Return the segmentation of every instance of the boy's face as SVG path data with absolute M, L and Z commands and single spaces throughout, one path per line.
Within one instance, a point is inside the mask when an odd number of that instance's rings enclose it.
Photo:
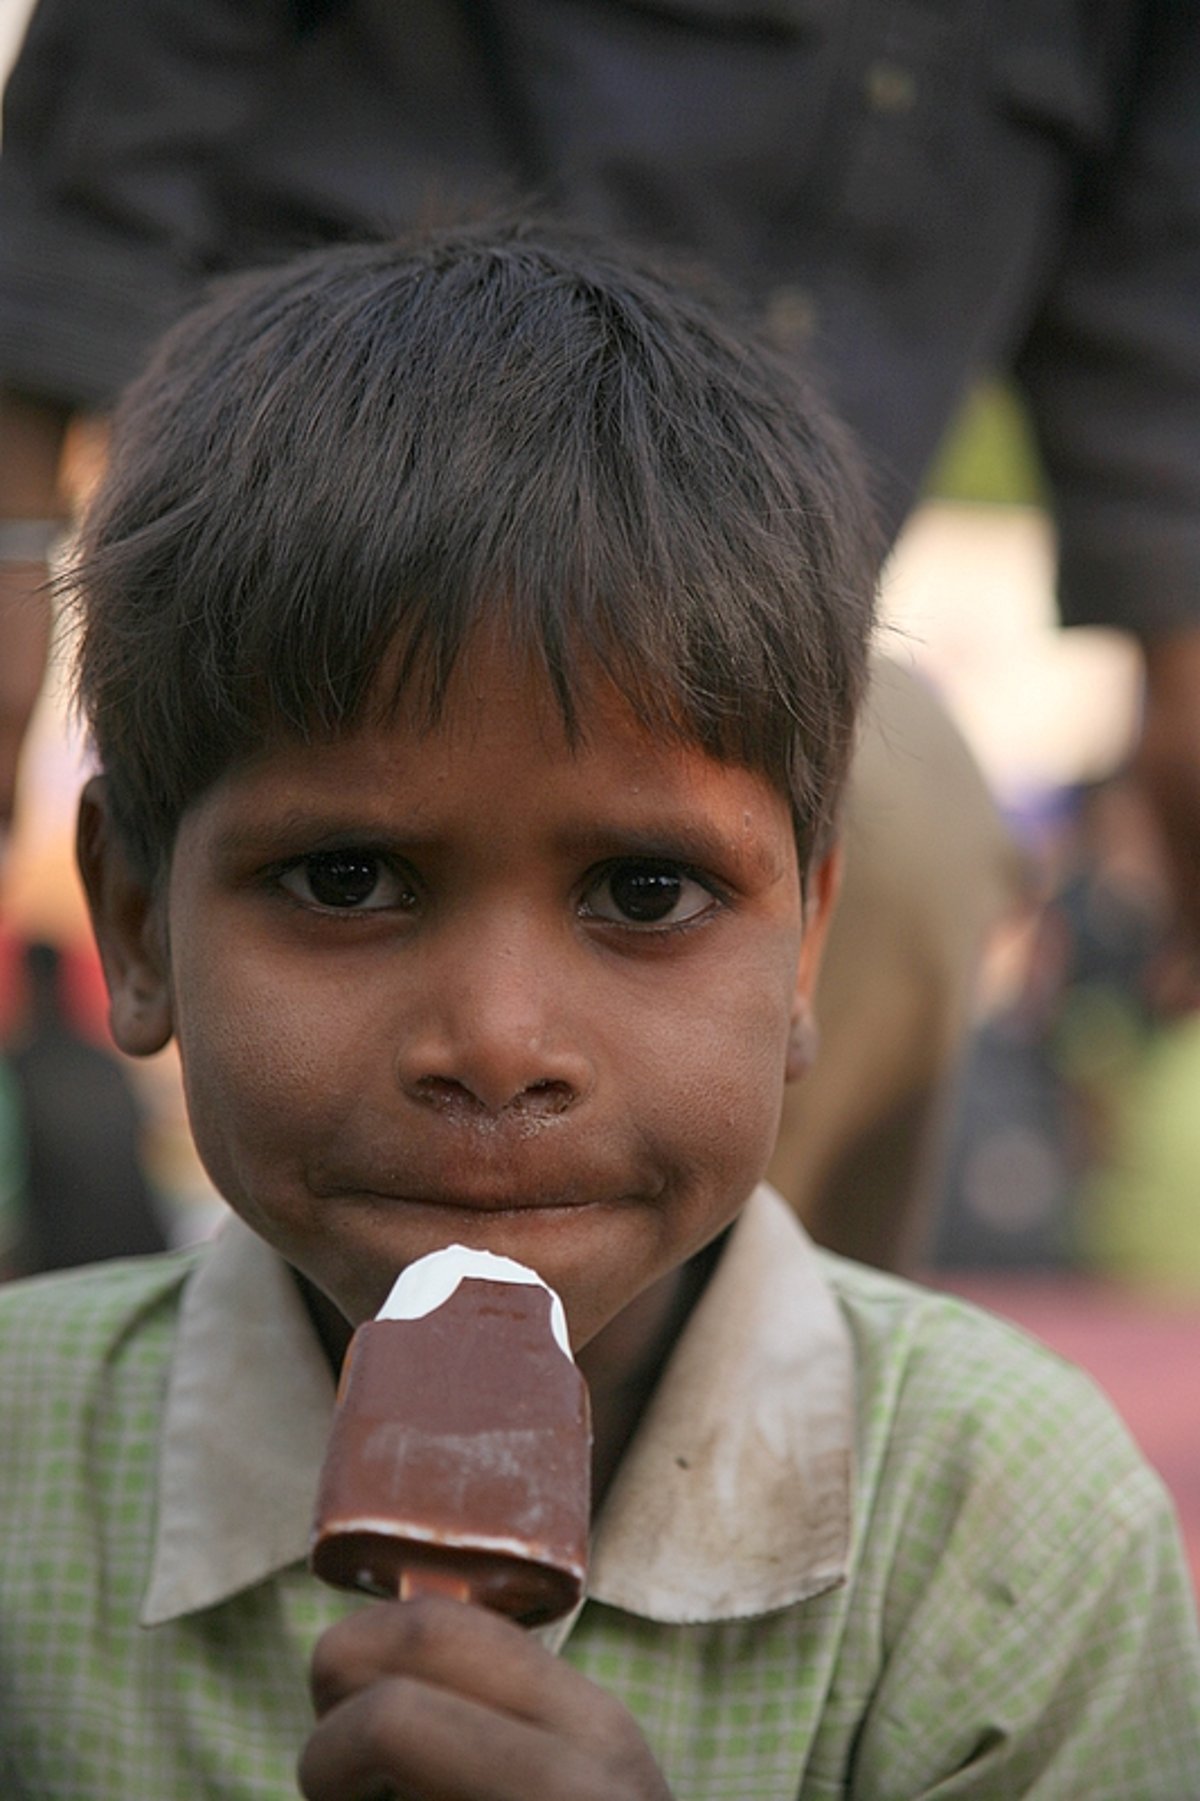
M 91 872 L 113 995 L 117 1036 L 134 1052 L 177 1036 L 194 1135 L 212 1180 L 238 1213 L 357 1323 L 377 1310 L 399 1269 L 453 1241 L 503 1252 L 535 1267 L 562 1294 L 577 1347 L 727 1225 L 766 1165 L 777 1124 L 793 1019 L 809 1002 L 833 879 L 818 871 L 805 922 L 789 804 L 762 778 L 644 732 L 612 690 L 598 683 L 584 711 L 585 744 L 572 751 L 541 678 L 480 647 L 459 666 L 439 729 L 424 736 L 403 720 L 329 745 L 286 744 L 228 773 L 184 815 L 163 895 L 140 916 L 126 888 Z

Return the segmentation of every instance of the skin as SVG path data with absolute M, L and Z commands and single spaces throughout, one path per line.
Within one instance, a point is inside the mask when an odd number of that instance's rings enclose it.
M 1197 951 L 1200 947 L 1200 631 L 1185 630 L 1153 642 L 1146 648 L 1146 688 L 1144 725 L 1133 765 L 1161 834 L 1165 870 L 1178 910 L 1182 938 L 1189 952 L 1194 1005 Z
M 12 827 L 21 751 L 42 684 L 51 640 L 51 611 L 46 584 L 50 573 L 44 561 L 0 565 L 0 849 Z M 59 466 L 67 419 L 65 411 L 0 389 L 0 519 L 47 519 L 63 517 L 66 512 L 59 486 Z
M 47 588 L 50 572 L 46 564 L 34 562 L 0 566 L 0 856 L 13 828 L 21 753 L 41 689 L 50 647 L 52 623 Z
M 352 1325 L 372 1315 L 407 1262 L 455 1241 L 508 1254 L 537 1268 L 559 1292 L 595 1405 L 600 1492 L 692 1298 L 697 1256 L 730 1222 L 767 1164 L 787 1076 L 796 1073 L 837 872 L 830 859 L 802 885 L 787 799 L 758 776 L 646 734 L 614 692 L 598 684 L 585 699 L 583 746 L 570 749 L 543 684 L 492 643 L 466 657 L 438 730 L 421 736 L 405 718 L 328 745 L 281 744 L 229 772 L 185 813 L 161 891 L 141 888 L 108 829 L 102 782 L 84 796 L 79 847 L 111 990 L 113 1030 L 124 1050 L 145 1055 L 177 1036 L 194 1136 L 210 1174 L 231 1205 Z M 365 1608 L 321 1641 L 313 1668 L 318 1724 L 302 1760 L 302 1790 L 315 1801 L 364 1801 L 391 1788 L 407 1797 L 653 1797 L 667 1792 L 632 1718 L 516 1627 L 473 1608 L 431 1599 Z

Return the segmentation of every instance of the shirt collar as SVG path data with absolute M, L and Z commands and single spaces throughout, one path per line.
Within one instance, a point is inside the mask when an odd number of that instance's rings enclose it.
M 160 1439 L 157 1526 L 141 1624 L 154 1625 L 212 1606 L 296 1561 L 306 1553 L 316 1482 L 332 1417 L 335 1392 L 333 1376 L 288 1266 L 236 1217 L 230 1215 L 185 1286 Z
M 588 1596 L 664 1623 L 754 1616 L 811 1596 L 844 1580 L 850 1550 L 854 1375 L 851 1341 L 811 1244 L 782 1199 L 763 1185 L 746 1206 L 682 1335 L 607 1495 L 594 1537 Z M 305 1558 L 316 1482 L 332 1418 L 334 1382 L 287 1265 L 240 1221 L 231 1217 L 185 1287 L 160 1445 L 158 1518 L 141 1623 L 152 1626 L 207 1608 Z

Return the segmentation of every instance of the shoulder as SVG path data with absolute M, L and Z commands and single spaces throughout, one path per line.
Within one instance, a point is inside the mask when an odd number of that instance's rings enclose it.
M 859 1376 L 860 1403 L 867 1440 L 872 1422 L 884 1422 L 893 1434 L 919 1415 L 926 1443 L 931 1425 L 940 1422 L 955 1437 L 965 1434 L 1010 1450 L 1009 1435 L 1042 1437 L 1062 1417 L 1085 1424 L 1121 1454 L 1132 1450 L 1131 1439 L 1091 1377 L 1022 1330 L 972 1304 L 887 1274 L 820 1252 L 823 1271 L 851 1333 Z
M 823 1258 L 855 1346 L 858 1381 L 859 1568 L 884 1603 L 884 1618 L 898 1635 L 918 1629 L 927 1646 L 962 1636 L 979 1648 L 1013 1608 L 1044 1618 L 1044 1655 L 1067 1654 L 1074 1619 L 1077 1650 L 1107 1613 L 1145 1623 L 1164 1605 L 1185 1637 L 1186 1587 L 1174 1512 L 1164 1487 L 1106 1397 L 1087 1374 L 1016 1328 L 975 1306 L 874 1271 Z
M 179 1296 L 196 1254 L 188 1252 L 98 1265 L 12 1284 L 0 1290 L 0 1482 L 0 1591 L 6 1616 L 36 1604 L 28 1599 L 37 1569 L 96 1570 L 98 1557 L 141 1568 L 153 1491 L 153 1469 L 177 1325 Z
M 67 1396 L 92 1391 L 122 1367 L 160 1361 L 165 1356 L 182 1287 L 202 1252 L 190 1250 L 109 1262 L 0 1286 L 0 1410 L 8 1419 L 36 1417 L 55 1396 L 60 1407 Z
M 922 1510 L 950 1522 L 966 1513 L 987 1514 L 991 1551 L 1029 1529 L 1030 1554 L 1036 1558 L 1063 1550 L 1070 1535 L 1094 1531 L 1100 1517 L 1114 1530 L 1170 1514 L 1163 1488 L 1111 1404 L 1087 1374 L 1015 1327 L 972 1305 L 884 1274 L 823 1255 L 822 1263 L 854 1342 L 858 1387 L 860 1482 L 883 1505 Z M 1049 1515 L 1058 1520 L 1058 1535 L 1043 1530 Z
M 988 1799 L 1037 1792 L 1115 1797 L 1136 1793 L 1167 1801 L 1199 1753 L 1200 1642 L 1172 1507 L 1161 1484 L 1105 1397 L 1086 1375 L 1021 1332 L 973 1306 L 872 1271 L 822 1258 L 854 1343 L 859 1388 L 857 1533 L 843 1657 L 851 1667 L 872 1671 L 872 1696 L 859 1737 L 861 1765 L 888 1771 L 898 1793 L 924 1794 L 951 1770 L 962 1772 L 963 1794 Z M 1143 1721 L 1151 1742 L 1132 1755 L 1124 1722 Z

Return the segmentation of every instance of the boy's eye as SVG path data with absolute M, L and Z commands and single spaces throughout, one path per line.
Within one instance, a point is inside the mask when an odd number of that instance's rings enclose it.
M 652 859 L 628 859 L 605 868 L 584 896 L 584 910 L 589 917 L 631 925 L 659 926 L 681 924 L 697 918 L 717 904 L 713 890 L 674 862 Z
M 311 854 L 290 865 L 279 877 L 281 886 L 307 905 L 329 909 L 369 911 L 411 906 L 413 899 L 411 888 L 381 855 L 368 851 L 353 849 L 339 849 Z

